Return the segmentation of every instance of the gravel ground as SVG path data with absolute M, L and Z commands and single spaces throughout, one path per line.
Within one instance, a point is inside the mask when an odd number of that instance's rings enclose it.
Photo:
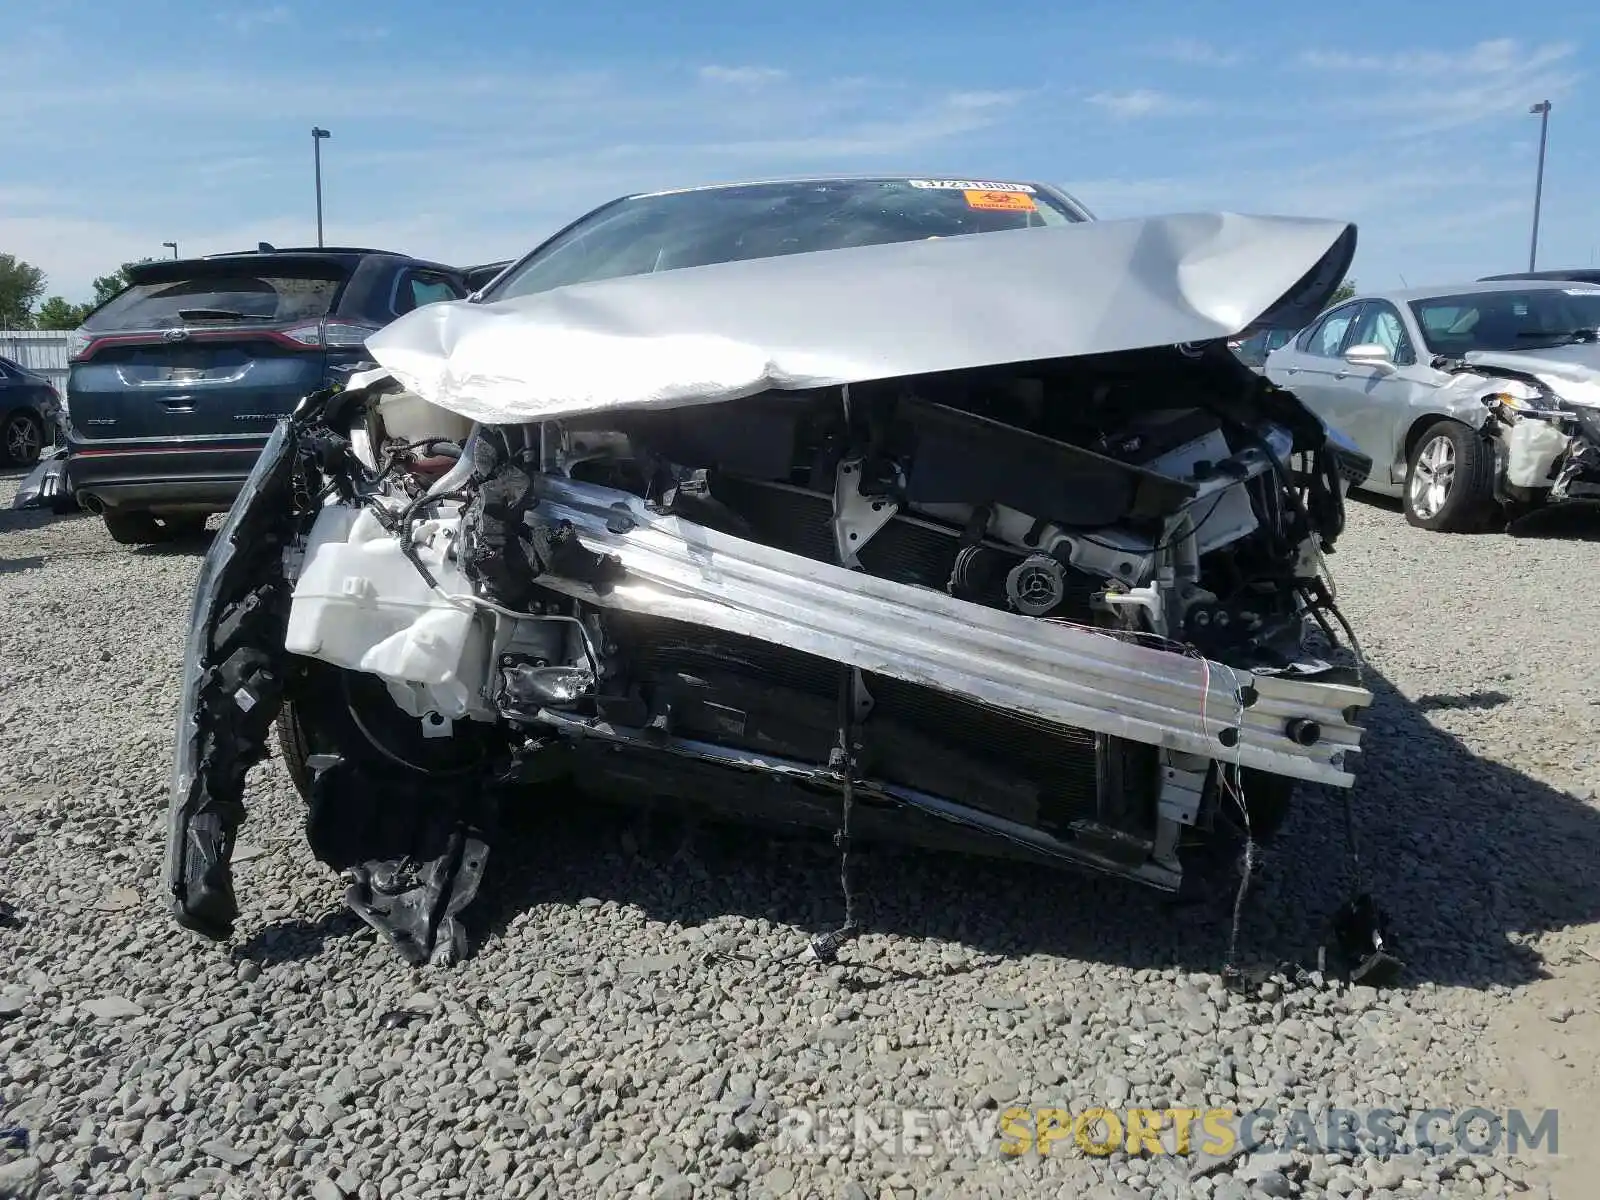
M 15 474 L 0 480 L 0 889 L 19 914 L 0 926 L 0 1126 L 22 1127 L 0 1159 L 0 1194 L 164 1196 L 802 1196 L 863 1198 L 1083 1194 L 1101 1197 L 1410 1196 L 1590 1195 L 1597 1158 L 1579 1145 L 1596 1075 L 1600 829 L 1594 680 L 1600 659 L 1589 596 L 1600 570 L 1599 520 L 1564 522 L 1545 537 L 1422 535 L 1388 508 L 1357 504 L 1333 569 L 1379 679 L 1356 815 L 1375 885 L 1411 965 L 1400 987 L 1373 992 L 1290 971 L 1246 998 L 1221 988 L 1231 894 L 1179 906 L 1127 885 L 971 860 L 868 847 L 855 858 L 865 934 L 830 969 L 795 960 L 809 936 L 839 921 L 837 875 L 826 843 L 623 819 L 595 810 L 529 813 L 498 847 L 477 956 L 453 970 L 412 972 L 341 909 L 337 881 L 309 857 L 289 782 L 276 759 L 262 767 L 238 857 L 239 935 L 228 948 L 197 942 L 168 921 L 158 887 L 179 645 L 201 548 L 134 551 L 111 544 L 98 521 L 9 512 Z M 791 1107 L 947 1110 L 982 1124 L 1012 1104 L 1308 1108 L 1565 1106 L 1560 1156 L 1253 1154 L 1222 1160 L 1054 1152 L 1010 1157 L 953 1143 L 917 1157 L 856 1143 L 806 1152 L 785 1136 Z M 1314 964 L 1325 920 L 1350 888 L 1333 796 L 1309 788 L 1251 892 L 1241 935 L 1241 964 L 1260 975 L 1282 963 Z

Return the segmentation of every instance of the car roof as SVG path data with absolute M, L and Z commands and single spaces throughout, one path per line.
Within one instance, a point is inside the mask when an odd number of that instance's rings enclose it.
M 1576 268 L 1533 271 L 1492 275 L 1484 278 L 1480 282 L 1510 280 L 1557 280 L 1573 282 L 1600 283 L 1600 268 Z
M 1362 292 L 1350 300 L 1382 299 L 1402 303 L 1448 296 L 1509 292 L 1554 291 L 1572 290 L 1575 281 L 1544 279 L 1520 279 L 1516 280 L 1482 280 L 1470 282 L 1378 292 Z M 1576 285 L 1582 290 L 1600 292 L 1600 287 L 1580 282 Z
M 347 267 L 354 267 L 364 258 L 394 258 L 432 269 L 459 273 L 459 268 L 401 253 L 397 250 L 375 250 L 369 246 L 259 246 L 254 250 L 229 250 L 216 254 L 201 254 L 195 258 L 180 259 L 160 258 L 137 264 L 128 270 L 128 277 L 137 279 L 142 272 L 165 276 L 181 271 L 184 266 L 198 262 L 271 262 L 275 259 L 298 259 L 302 261 L 322 259 Z
M 23 375 L 39 379 L 44 379 L 36 371 L 7 356 L 0 355 L 0 364 Z

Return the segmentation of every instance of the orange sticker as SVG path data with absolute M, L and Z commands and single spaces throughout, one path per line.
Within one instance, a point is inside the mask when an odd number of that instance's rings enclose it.
M 1021 192 L 968 190 L 963 193 L 970 208 L 981 210 L 1000 211 L 1030 212 L 1036 210 L 1036 205 L 1032 196 Z

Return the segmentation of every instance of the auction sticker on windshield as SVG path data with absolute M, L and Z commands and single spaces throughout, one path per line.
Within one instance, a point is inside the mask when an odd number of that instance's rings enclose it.
M 972 209 L 994 211 L 1036 211 L 1036 205 L 1032 197 L 1026 193 L 988 190 L 965 190 L 964 195 L 967 203 Z
M 1021 193 L 1031 194 L 1035 192 L 1035 188 L 1029 184 L 986 181 L 909 179 L 909 185 L 917 188 L 966 191 Z

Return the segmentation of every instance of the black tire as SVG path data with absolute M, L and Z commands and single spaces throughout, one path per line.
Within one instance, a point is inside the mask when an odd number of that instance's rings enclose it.
M 0 461 L 9 466 L 29 467 L 37 463 L 42 453 L 45 441 L 45 430 L 43 420 L 31 411 L 24 409 L 8 413 L 0 423 Z
M 291 700 L 285 701 L 276 720 L 277 740 L 285 767 L 298 794 L 309 803 L 311 796 L 311 783 L 312 773 L 307 761 L 314 752 L 310 738 L 303 724 L 298 706 Z
M 287 771 L 297 792 L 309 803 L 313 773 L 307 761 L 314 754 L 333 754 L 352 762 L 371 779 L 411 782 L 429 778 L 450 778 L 469 772 L 488 754 L 499 735 L 489 726 L 462 721 L 455 738 L 432 740 L 421 738 L 415 719 L 403 715 L 377 677 L 311 662 L 287 692 L 276 721 L 278 745 Z
M 159 544 L 200 536 L 204 529 L 207 518 L 203 515 L 185 514 L 159 517 L 147 511 L 124 511 L 107 509 L 102 515 L 107 531 L 115 542 L 126 545 Z
M 1406 519 L 1413 526 L 1431 531 L 1456 533 L 1475 532 L 1486 527 L 1496 512 L 1494 454 L 1484 439 L 1469 426 L 1447 418 L 1428 427 L 1417 440 L 1409 458 L 1403 500 Z

